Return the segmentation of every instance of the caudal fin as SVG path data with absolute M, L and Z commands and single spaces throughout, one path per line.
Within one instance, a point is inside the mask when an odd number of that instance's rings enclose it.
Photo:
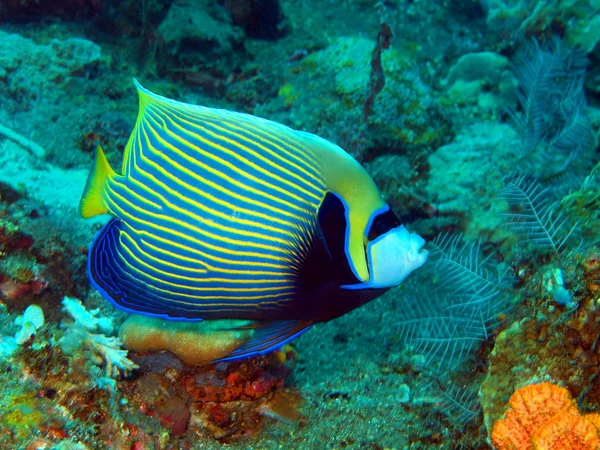
M 89 218 L 98 215 L 107 213 L 108 211 L 105 200 L 105 192 L 108 179 L 116 175 L 111 167 L 100 145 L 97 145 L 93 166 L 88 177 L 86 185 L 80 201 L 79 208 L 80 215 L 85 218 Z

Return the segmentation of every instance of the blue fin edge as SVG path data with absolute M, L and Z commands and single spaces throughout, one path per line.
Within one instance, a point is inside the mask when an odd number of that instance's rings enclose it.
M 116 308 L 122 311 L 133 314 L 157 318 L 172 321 L 199 322 L 205 320 L 199 317 L 193 318 L 174 316 L 170 316 L 167 314 L 159 314 L 147 312 L 136 309 L 125 307 L 114 299 L 95 279 L 93 273 L 94 270 L 92 266 L 93 252 L 98 240 L 102 238 L 113 226 L 117 226 L 120 220 L 116 218 L 113 218 L 108 222 L 99 230 L 88 248 L 87 265 L 88 278 L 93 287 L 100 293 L 102 297 L 110 303 Z

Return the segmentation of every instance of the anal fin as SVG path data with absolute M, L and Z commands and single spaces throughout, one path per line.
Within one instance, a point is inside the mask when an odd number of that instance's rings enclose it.
M 313 323 L 312 321 L 287 320 L 285 321 L 261 322 L 239 328 L 242 329 L 255 329 L 254 334 L 250 340 L 230 353 L 228 356 L 212 362 L 239 360 L 268 353 L 281 347 L 304 332 L 308 330 Z

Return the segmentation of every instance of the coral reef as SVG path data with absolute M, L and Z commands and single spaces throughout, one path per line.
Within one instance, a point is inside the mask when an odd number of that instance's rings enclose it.
M 370 77 L 370 60 L 377 43 L 365 38 L 346 37 L 337 39 L 324 49 L 310 54 L 295 64 L 287 82 L 280 88 L 278 98 L 260 110 L 272 114 L 291 109 L 295 120 L 292 126 L 310 129 L 337 142 L 359 159 L 372 159 L 376 154 L 368 154 L 376 148 L 384 148 L 391 152 L 403 153 L 408 148 L 433 146 L 447 139 L 447 122 L 440 104 L 435 101 L 435 93 L 423 80 L 417 68 L 411 65 L 410 60 L 394 48 L 381 52 L 381 63 L 385 84 L 382 89 L 373 100 L 367 123 L 363 123 L 363 108 L 368 99 L 368 88 Z M 366 133 L 360 132 L 360 126 L 366 126 Z M 312 89 L 305 89 L 308 84 Z
M 148 415 L 155 417 L 175 435 L 182 435 L 189 427 L 202 435 L 226 442 L 256 433 L 260 429 L 265 418 L 270 417 L 282 420 L 297 421 L 301 419 L 298 410 L 302 400 L 297 392 L 284 388 L 284 381 L 289 376 L 294 358 L 293 353 L 285 352 L 281 359 L 276 355 L 251 359 L 243 362 L 221 363 L 214 366 L 183 366 L 162 356 L 149 354 L 136 357 L 145 374 L 138 379 L 125 384 L 124 389 L 133 406 Z
M 296 359 L 295 353 L 289 348 L 268 356 L 235 363 L 203 366 L 186 366 L 172 356 L 148 353 L 134 356 L 139 365 L 130 360 L 117 339 L 108 335 L 114 330 L 111 318 L 101 316 L 98 310 L 89 310 L 77 299 L 65 297 L 62 304 L 67 315 L 58 329 L 55 325 L 39 326 L 40 307 L 30 307 L 20 321 L 23 329 L 33 322 L 37 328 L 21 346 L 13 348 L 9 354 L 3 351 L 2 371 L 0 382 L 11 394 L 4 396 L 0 404 L 4 412 L 0 418 L 0 427 L 8 432 L 0 438 L 0 446 L 17 449 L 22 444 L 34 446 L 67 445 L 70 439 L 76 439 L 92 448 L 101 448 L 104 444 L 121 448 L 161 448 L 170 436 L 188 439 L 198 435 L 226 442 L 255 434 L 269 418 L 295 422 L 303 420 L 298 410 L 303 400 L 298 392 L 285 386 Z M 121 379 L 123 375 L 129 376 L 138 369 L 139 373 L 135 378 Z M 22 373 L 21 378 L 11 379 L 10 373 Z M 2 348 L 7 347 L 3 339 Z M 169 430 L 165 436 L 161 431 Z
M 0 439 L 1 446 L 8 448 L 27 448 L 27 445 L 49 446 L 75 436 L 82 437 L 91 432 L 103 422 L 112 409 L 110 395 L 90 383 L 88 372 L 88 364 L 93 364 L 90 360 L 82 359 L 76 364 L 65 356 L 52 335 L 60 332 L 53 324 L 39 329 L 21 348 L 16 351 L 11 359 L 2 361 L 2 369 L 1 382 L 10 394 L 3 397 L 2 408 L 5 413 L 0 420 L 0 425 L 5 432 Z M 101 404 L 105 410 L 96 409 Z
M 594 263 L 596 251 L 592 249 L 580 256 L 577 278 L 583 278 L 585 284 L 576 286 L 574 290 L 579 300 L 576 309 L 565 312 L 544 301 L 538 305 L 543 309 L 536 313 L 534 317 L 527 317 L 513 324 L 498 335 L 489 359 L 489 369 L 480 391 L 480 395 L 485 421 L 489 428 L 498 420 L 509 397 L 516 387 L 540 380 L 560 380 L 575 396 L 582 407 L 586 410 L 593 410 L 600 406 L 598 392 L 596 347 L 598 333 L 595 324 L 599 313 L 596 302 L 598 265 Z
M 0 361 L 0 448 L 102 449 L 241 448 L 455 449 L 597 447 L 600 400 L 598 345 L 600 271 L 597 133 L 600 129 L 599 8 L 598 0 L 446 0 L 435 2 L 401 0 L 329 2 L 318 0 L 130 0 L 56 1 L 8 0 L 0 2 Z M 363 163 L 402 222 L 432 240 L 430 270 L 354 313 L 315 327 L 297 340 L 298 354 L 288 348 L 269 356 L 232 363 L 195 365 L 216 356 L 199 330 L 147 330 L 91 293 L 86 271 L 86 248 L 105 218 L 83 223 L 76 212 L 94 148 L 100 143 L 116 168 L 136 119 L 132 75 L 162 95 L 187 102 L 251 113 L 323 136 L 342 146 Z M 542 399 L 561 399 L 541 421 Z M 543 185 L 513 173 L 547 177 Z

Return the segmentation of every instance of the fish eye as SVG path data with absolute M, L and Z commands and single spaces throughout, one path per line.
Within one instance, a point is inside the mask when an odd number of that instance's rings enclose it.
M 388 210 L 380 213 L 374 218 L 368 231 L 367 237 L 369 242 L 374 240 L 380 236 L 386 233 L 392 229 L 397 227 L 401 225 L 401 224 L 398 218 L 390 208 Z

